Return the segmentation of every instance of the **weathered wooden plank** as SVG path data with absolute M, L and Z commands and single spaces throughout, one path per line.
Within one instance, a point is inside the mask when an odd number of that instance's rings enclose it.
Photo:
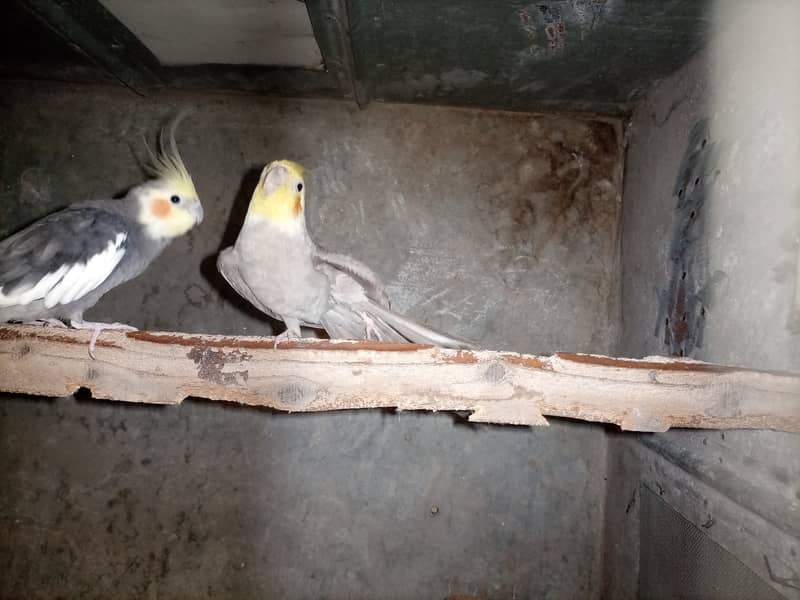
M 545 415 L 617 424 L 623 429 L 637 431 L 664 431 L 672 427 L 715 428 L 763 428 L 800 432 L 800 374 L 748 370 L 688 360 L 657 358 L 636 360 L 567 353 L 541 357 L 491 351 L 457 351 L 410 344 L 311 340 L 284 343 L 274 350 L 272 338 L 221 336 L 149 332 L 103 332 L 92 361 L 86 352 L 90 332 L 10 325 L 0 328 L 0 391 L 52 396 L 65 395 L 85 386 L 95 398 L 135 402 L 173 404 L 191 396 L 261 406 L 293 412 L 392 407 L 402 410 L 471 411 L 471 421 L 525 425 L 547 425 Z

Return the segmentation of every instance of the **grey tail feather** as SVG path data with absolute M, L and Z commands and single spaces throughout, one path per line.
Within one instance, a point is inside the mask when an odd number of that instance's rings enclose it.
M 413 343 L 426 344 L 448 348 L 459 349 L 477 349 L 476 343 L 450 336 L 424 326 L 389 310 L 373 302 L 369 302 L 368 311 L 377 316 L 387 324 Z

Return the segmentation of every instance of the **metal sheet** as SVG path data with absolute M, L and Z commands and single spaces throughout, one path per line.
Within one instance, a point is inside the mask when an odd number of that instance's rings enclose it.
M 168 3 L 157 0 L 100 0 L 102 4 L 127 26 L 165 65 L 216 64 L 242 64 L 288 66 L 315 68 L 321 67 L 322 59 L 305 5 L 297 0 L 172 0 Z

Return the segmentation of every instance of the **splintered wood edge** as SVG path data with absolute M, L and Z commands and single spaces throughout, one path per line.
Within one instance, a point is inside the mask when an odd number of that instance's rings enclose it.
M 304 339 L 285 342 L 274 348 L 274 338 L 143 331 L 101 333 L 92 361 L 87 348 L 91 331 L 8 325 L 0 327 L 0 391 L 58 397 L 86 387 L 96 399 L 173 405 L 191 396 L 267 407 L 291 413 L 368 408 L 395 408 L 399 410 L 469 411 L 471 421 L 515 425 L 547 425 L 546 415 L 615 424 L 626 430 L 655 432 L 677 427 L 725 429 L 752 428 L 800 431 L 800 374 L 751 370 L 696 361 L 658 357 L 631 359 L 563 352 L 546 357 L 485 350 L 451 350 L 422 345 L 357 341 Z

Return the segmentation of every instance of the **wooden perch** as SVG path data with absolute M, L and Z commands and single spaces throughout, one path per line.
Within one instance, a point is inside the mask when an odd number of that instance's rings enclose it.
M 220 336 L 146 332 L 102 332 L 92 361 L 86 350 L 91 332 L 12 325 L 0 327 L 0 391 L 51 396 L 69 395 L 84 386 L 95 398 L 147 403 L 175 404 L 190 396 L 262 406 L 293 412 L 392 407 L 404 410 L 471 411 L 470 421 L 526 425 L 547 425 L 545 415 L 617 424 L 624 430 L 657 432 L 674 427 L 711 428 L 762 428 L 800 432 L 800 374 L 754 371 L 693 361 L 656 358 L 633 360 L 565 353 L 542 357 L 490 351 L 457 351 L 407 344 L 310 340 L 284 343 L 276 351 L 272 338 Z

